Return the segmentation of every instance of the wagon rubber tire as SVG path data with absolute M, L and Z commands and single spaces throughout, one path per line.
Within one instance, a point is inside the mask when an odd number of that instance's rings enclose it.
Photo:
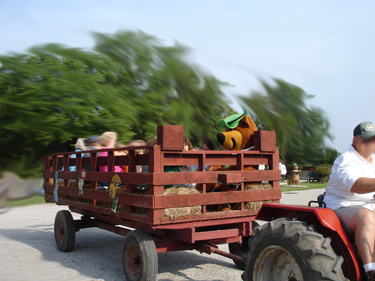
M 248 245 L 249 236 L 244 236 L 242 239 L 242 243 L 236 242 L 238 243 L 229 243 L 228 245 L 229 251 L 230 253 L 238 256 L 243 257 L 245 253 L 249 250 Z M 235 260 L 232 261 L 235 263 L 236 267 L 242 270 L 245 270 L 245 263 L 243 262 L 239 262 Z M 259 224 L 256 222 L 254 221 L 252 222 L 252 226 L 253 232 L 256 227 L 259 227 Z
M 124 272 L 127 281 L 152 281 L 156 280 L 158 272 L 158 258 L 155 244 L 150 234 L 143 230 L 134 230 L 127 234 L 124 243 L 122 253 L 122 260 Z
M 63 252 L 69 252 L 73 249 L 75 242 L 75 236 L 76 230 L 73 218 L 70 212 L 66 210 L 61 210 L 56 214 L 54 226 L 54 233 L 56 244 L 59 250 Z
M 337 256 L 331 246 L 331 239 L 322 235 L 316 231 L 314 225 L 308 225 L 304 222 L 293 219 L 280 218 L 270 222 L 257 228 L 254 235 L 249 239 L 248 243 L 249 251 L 244 255 L 246 269 L 242 276 L 243 281 L 259 281 L 264 280 L 275 281 L 279 280 L 296 281 L 350 281 L 344 275 L 341 267 L 343 260 L 342 256 Z

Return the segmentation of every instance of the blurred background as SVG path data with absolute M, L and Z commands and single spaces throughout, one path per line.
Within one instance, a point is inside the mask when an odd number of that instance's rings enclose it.
M 41 159 L 51 153 L 74 150 L 77 139 L 101 134 L 106 131 L 116 131 L 120 142 L 126 144 L 133 140 L 145 140 L 155 136 L 158 124 L 183 124 L 186 135 L 195 146 L 201 146 L 205 136 L 214 139 L 219 129 L 218 120 L 230 114 L 247 110 L 260 129 L 275 130 L 282 162 L 288 166 L 296 163 L 301 166 L 315 167 L 322 164 L 332 164 L 339 153 L 345 151 L 351 142 L 353 128 L 362 121 L 374 121 L 375 59 L 375 1 L 188 1 L 39 1 L 2 1 L 0 3 L 1 42 L 0 47 L 0 170 L 0 197 L 22 198 L 40 192 Z M 12 187 L 19 189 L 12 193 Z

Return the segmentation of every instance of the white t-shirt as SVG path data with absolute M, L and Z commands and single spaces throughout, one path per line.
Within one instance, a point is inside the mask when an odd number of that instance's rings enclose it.
M 370 163 L 356 151 L 351 144 L 350 148 L 337 158 L 334 162 L 325 195 L 324 200 L 328 208 L 330 208 L 334 210 L 343 207 L 354 205 L 360 205 L 369 209 L 373 210 L 375 206 L 375 192 L 363 194 L 352 193 L 350 190 L 357 179 L 362 177 L 371 178 L 375 178 L 375 153 L 371 156 L 372 160 L 372 163 Z

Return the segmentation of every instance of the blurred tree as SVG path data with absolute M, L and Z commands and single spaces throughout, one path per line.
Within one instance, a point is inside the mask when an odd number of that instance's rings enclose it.
M 331 174 L 332 166 L 333 165 L 327 164 L 321 164 L 316 167 L 315 168 L 314 172 L 318 177 L 320 182 L 323 183 L 328 182 L 330 174 Z
M 322 110 L 308 105 L 308 100 L 314 97 L 306 93 L 303 89 L 279 79 L 273 79 L 272 83 L 261 81 L 265 93 L 255 91 L 248 96 L 241 96 L 240 99 L 250 110 L 255 119 L 260 121 L 263 128 L 275 130 L 280 151 L 280 158 L 288 164 L 295 163 L 302 165 L 310 163 L 316 159 L 316 154 L 325 148 L 325 140 L 331 138 L 329 131 L 329 122 Z
M 333 165 L 333 164 L 336 159 L 340 154 L 337 150 L 332 148 L 328 147 L 319 152 L 317 152 L 316 157 L 316 158 L 314 161 L 314 165 L 325 164 Z
M 126 142 L 132 139 L 146 139 L 156 135 L 157 124 L 182 124 L 185 130 L 185 134 L 197 143 L 206 134 L 213 134 L 213 123 L 220 119 L 222 112 L 230 111 L 221 89 L 225 84 L 212 76 L 204 73 L 185 60 L 188 50 L 181 45 L 165 46 L 157 39 L 142 32 L 120 32 L 113 35 L 93 33 L 96 43 L 93 51 L 67 47 L 51 44 L 31 48 L 27 54 L 16 54 L 0 57 L 0 171 L 7 170 L 14 171 L 22 175 L 28 175 L 41 167 L 38 160 L 49 153 L 67 150 L 74 150 L 71 146 L 75 139 L 101 133 L 107 130 L 117 131 L 120 141 Z

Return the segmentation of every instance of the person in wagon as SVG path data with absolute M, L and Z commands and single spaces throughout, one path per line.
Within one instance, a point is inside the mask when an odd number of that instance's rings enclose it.
M 117 134 L 114 132 L 104 132 L 99 138 L 99 142 L 103 147 L 103 149 L 114 148 L 116 148 L 115 147 L 117 140 Z M 114 172 L 124 172 L 124 171 L 123 167 L 119 166 L 115 166 L 114 168 Z M 101 171 L 108 172 L 108 166 L 99 166 L 99 170 Z M 108 156 L 108 152 L 106 151 L 102 151 L 104 152 L 100 152 L 99 156 L 102 157 Z
M 133 140 L 128 143 L 128 146 L 146 146 L 146 142 L 142 140 Z M 135 169 L 137 173 L 141 173 L 145 171 L 142 171 L 142 165 L 136 165 L 136 169 Z M 141 155 L 145 153 L 144 149 L 139 149 L 135 150 L 136 155 Z
M 87 138 L 85 142 L 87 147 L 86 151 L 87 150 L 98 150 L 102 148 L 102 146 L 100 144 L 99 140 L 99 136 L 91 136 Z
M 347 151 L 346 151 L 335 160 L 325 194 L 324 201 L 329 209 L 330 207 L 336 213 L 340 220 L 342 225 L 348 234 L 353 237 L 363 264 L 367 280 L 371 280 L 375 281 L 375 125 L 371 122 L 363 122 L 356 126 L 353 132 L 353 139 L 352 144 Z
M 86 150 L 85 139 L 81 138 L 78 138 L 75 145 L 75 152 L 83 151 Z M 75 172 L 76 170 L 76 166 L 69 166 L 69 171 L 71 171 Z M 76 158 L 76 154 L 72 154 L 71 157 L 71 159 L 75 159 Z M 83 157 L 83 154 L 82 155 Z
M 84 150 L 88 151 L 93 150 L 97 150 L 101 149 L 101 146 L 99 142 L 99 136 L 89 136 L 85 141 L 86 149 Z M 92 167 L 88 166 L 83 166 L 82 168 L 86 171 L 90 171 Z M 87 158 L 91 157 L 91 153 L 85 152 L 87 153 L 84 153 L 83 157 Z M 98 151 L 97 155 L 98 157 L 100 153 Z

